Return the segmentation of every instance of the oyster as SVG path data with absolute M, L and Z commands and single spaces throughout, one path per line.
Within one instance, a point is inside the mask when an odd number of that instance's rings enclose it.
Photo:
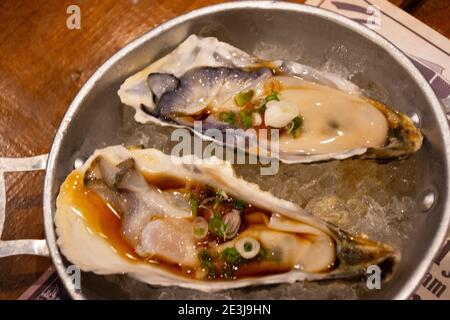
M 62 185 L 57 200 L 57 208 L 54 220 L 60 249 L 67 258 L 83 270 L 103 274 L 127 274 L 149 284 L 166 286 L 173 285 L 205 291 L 213 291 L 255 285 L 362 276 L 369 265 L 380 265 L 384 276 L 389 275 L 398 257 L 390 246 L 370 240 L 366 236 L 350 234 L 309 214 L 293 203 L 279 198 L 236 176 L 230 164 L 216 158 L 203 160 L 190 156 L 179 158 L 169 156 L 156 149 L 130 149 L 120 146 L 114 146 L 96 151 L 82 166 L 71 173 Z
M 319 71 L 292 61 L 263 61 L 215 38 L 202 38 L 191 35 L 173 51 L 126 80 L 118 90 L 121 102 L 136 109 L 135 120 L 142 123 L 155 123 L 159 125 L 188 128 L 203 138 L 242 149 L 236 142 L 244 136 L 250 138 L 259 148 L 243 147 L 248 153 L 277 157 L 285 163 L 304 163 L 357 156 L 372 159 L 385 159 L 406 157 L 420 148 L 422 141 L 422 133 L 407 116 L 381 103 L 365 97 L 356 85 L 336 75 Z M 229 142 L 207 133 L 210 128 L 222 130 L 235 129 L 235 140 Z M 274 129 L 279 131 L 279 144 L 271 145 L 268 136 L 257 133 L 261 129 Z M 194 126 L 194 121 L 202 121 L 201 129 Z

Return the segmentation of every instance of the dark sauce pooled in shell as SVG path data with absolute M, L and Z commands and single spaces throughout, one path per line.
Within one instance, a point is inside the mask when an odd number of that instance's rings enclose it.
M 175 274 L 191 278 L 196 278 L 196 272 L 203 268 L 187 268 L 177 264 L 171 263 L 157 257 L 145 258 L 138 255 L 135 250 L 124 237 L 121 227 L 121 213 L 92 190 L 84 184 L 83 173 L 75 171 L 68 176 L 61 189 L 68 196 L 73 209 L 84 221 L 89 230 L 103 238 L 109 243 L 112 250 L 129 261 L 135 263 L 148 263 L 157 265 Z M 219 200 L 207 201 L 197 209 L 197 216 L 209 221 L 213 211 L 217 212 L 221 218 L 230 211 L 238 209 L 241 217 L 241 223 L 237 235 L 244 230 L 251 226 L 268 224 L 271 213 L 229 196 L 225 198 L 219 192 L 208 186 L 198 184 L 172 176 L 156 173 L 146 172 L 142 174 L 148 183 L 157 187 L 162 191 L 167 190 L 174 190 L 185 192 L 197 198 L 199 202 L 213 198 Z M 269 259 L 260 254 L 252 260 L 239 259 L 238 262 L 230 264 L 225 261 L 218 255 L 212 255 L 216 271 L 214 276 L 207 279 L 233 279 L 274 274 L 289 271 L 287 267 L 278 263 L 275 259 Z M 196 245 L 199 252 L 210 249 L 225 242 L 224 239 L 208 231 L 206 238 L 197 241 Z

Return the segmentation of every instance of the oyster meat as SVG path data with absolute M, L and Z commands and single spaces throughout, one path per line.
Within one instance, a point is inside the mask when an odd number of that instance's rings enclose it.
M 167 286 L 178 286 L 206 291 L 214 291 L 255 285 L 362 276 L 370 265 L 379 265 L 384 276 L 389 275 L 398 257 L 390 246 L 369 239 L 363 235 L 350 234 L 309 214 L 294 203 L 278 198 L 237 176 L 229 163 L 213 158 L 203 160 L 190 156 L 179 158 L 167 155 L 156 149 L 128 149 L 122 146 L 112 146 L 97 151 L 79 168 L 70 173 L 61 187 L 57 200 L 57 208 L 54 220 L 60 249 L 67 259 L 84 270 L 102 274 L 127 274 L 149 284 Z
M 261 60 L 215 38 L 201 38 L 192 34 L 172 52 L 125 80 L 118 92 L 121 102 L 136 109 L 135 120 L 142 123 L 150 122 L 165 126 L 186 127 L 203 138 L 238 147 L 236 140 L 242 136 L 251 138 L 258 143 L 258 148 L 244 147 L 245 151 L 261 155 L 269 154 L 287 163 L 303 163 L 333 159 L 342 159 L 354 156 L 373 159 L 403 158 L 418 150 L 422 142 L 422 134 L 409 117 L 379 102 L 364 96 L 356 85 L 336 75 L 320 71 L 293 61 L 278 60 L 274 61 Z M 217 129 L 224 132 L 228 129 L 235 129 L 235 142 L 220 140 L 207 133 L 208 129 Z M 278 130 L 280 143 L 271 146 L 268 136 L 257 133 L 262 129 Z M 194 121 L 201 121 L 201 129 L 194 126 Z

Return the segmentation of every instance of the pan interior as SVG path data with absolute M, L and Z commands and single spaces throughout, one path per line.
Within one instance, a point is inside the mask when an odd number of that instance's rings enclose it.
M 51 205 L 53 209 L 59 186 L 72 169 L 76 158 L 86 159 L 96 149 L 119 143 L 130 145 L 141 144 L 147 147 L 155 147 L 169 153 L 174 144 L 169 137 L 172 129 L 134 123 L 132 108 L 122 106 L 116 93 L 123 80 L 149 63 L 166 54 L 190 34 L 216 37 L 246 51 L 265 59 L 285 58 L 337 73 L 351 80 L 364 89 L 367 95 L 406 113 L 416 112 L 421 118 L 421 126 L 426 138 L 421 150 L 406 160 L 383 163 L 354 159 L 313 164 L 281 165 L 276 176 L 260 176 L 257 165 L 236 165 L 238 174 L 280 197 L 299 203 L 315 214 L 338 224 L 349 231 L 362 232 L 375 239 L 389 243 L 401 252 L 402 260 L 390 282 L 383 284 L 381 290 L 368 290 L 363 280 L 301 283 L 255 287 L 209 294 L 175 287 L 163 288 L 149 286 L 125 276 L 100 276 L 88 273 L 82 275 L 82 294 L 83 298 L 160 299 L 238 298 L 245 299 L 326 299 L 391 298 L 412 279 L 415 267 L 425 256 L 443 216 L 446 196 L 437 194 L 438 201 L 426 214 L 420 210 L 421 195 L 427 190 L 447 190 L 447 173 L 444 143 L 437 124 L 438 116 L 412 74 L 384 49 L 360 33 L 356 33 L 347 26 L 316 14 L 311 14 L 304 8 L 297 10 L 283 8 L 238 8 L 205 12 L 193 18 L 176 23 L 162 33 L 154 32 L 106 70 L 80 102 L 60 140 L 51 174 Z M 63 260 L 63 268 L 71 263 Z

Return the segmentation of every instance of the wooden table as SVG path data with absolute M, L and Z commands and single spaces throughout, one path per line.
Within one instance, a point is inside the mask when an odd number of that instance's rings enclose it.
M 156 1 L 122 0 L 85 1 L 79 0 L 31 0 L 27 1 L 5 0 L 0 2 L 0 157 L 24 157 L 48 153 L 58 126 L 70 102 L 80 88 L 100 65 L 120 48 L 153 27 L 169 19 L 199 7 L 224 1 L 218 0 L 160 0 Z M 7 195 L 7 213 L 2 240 L 33 238 L 43 238 L 42 199 L 44 172 L 6 173 Z M 50 265 L 50 259 L 28 256 L 17 256 L 0 259 L 0 299 L 14 299 L 32 284 Z M 450 2 L 437 0 L 419 1 L 391 0 L 398 5 L 446 36 L 450 37 Z M 66 29 L 67 7 L 75 3 L 81 8 L 82 30 L 70 30 Z

